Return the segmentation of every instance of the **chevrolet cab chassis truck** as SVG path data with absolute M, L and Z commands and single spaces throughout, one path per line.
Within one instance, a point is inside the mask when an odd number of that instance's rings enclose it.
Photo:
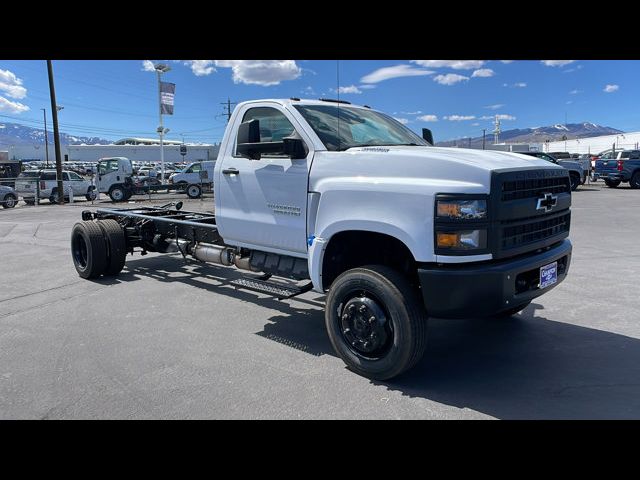
M 352 370 L 371 379 L 388 380 L 413 367 L 422 357 L 426 343 L 428 317 L 452 318 L 514 315 L 536 298 L 558 285 L 568 274 L 572 249 L 569 236 L 571 192 L 568 171 L 543 160 L 514 153 L 435 147 L 389 116 L 369 108 L 336 101 L 291 99 L 248 101 L 237 106 L 227 127 L 215 168 L 215 215 L 183 211 L 180 203 L 165 206 L 84 211 L 71 236 L 72 259 L 79 275 L 87 279 L 117 274 L 124 268 L 126 253 L 149 252 L 179 253 L 198 261 L 247 271 L 245 276 L 232 282 L 236 287 L 261 292 L 284 300 L 311 290 L 326 294 L 325 323 L 334 350 Z

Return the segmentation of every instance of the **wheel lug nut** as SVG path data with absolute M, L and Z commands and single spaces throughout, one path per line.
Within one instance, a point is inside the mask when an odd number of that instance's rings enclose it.
M 346 314 L 343 314 L 342 318 L 343 320 L 347 320 L 349 317 L 349 315 L 345 313 Z
M 348 308 L 349 313 L 350 312 L 353 312 L 355 308 L 355 305 L 351 304 Z
M 376 319 L 375 316 L 371 316 L 369 319 L 369 323 L 371 324 L 375 323 Z
M 366 349 L 370 348 L 371 344 L 371 342 L 367 341 L 366 341 L 363 346 L 364 346 L 365 350 Z
M 346 328 L 343 330 L 343 334 L 348 334 L 350 332 L 350 328 Z
M 362 313 L 364 313 L 366 311 L 366 307 L 365 305 L 361 305 L 359 308 L 359 312 Z

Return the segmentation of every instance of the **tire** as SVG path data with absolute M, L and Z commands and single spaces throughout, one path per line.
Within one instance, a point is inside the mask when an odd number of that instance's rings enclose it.
M 80 277 L 87 279 L 97 278 L 104 273 L 108 266 L 107 257 L 107 246 L 105 236 L 102 229 L 97 222 L 89 221 L 83 221 L 75 224 L 72 231 L 71 240 L 71 248 L 73 263 Z
M 57 192 L 57 188 L 54 188 L 52 191 L 50 196 L 49 197 L 49 202 L 53 204 L 57 204 L 58 197 Z
M 28 198 L 23 198 L 23 202 L 24 201 L 26 205 L 32 206 L 35 205 L 36 201 L 35 198 L 30 197 Z
M 200 198 L 202 191 L 200 185 L 195 184 L 191 184 L 187 187 L 186 192 L 188 197 L 192 199 L 195 199 Z
M 615 180 L 613 181 L 609 179 L 605 178 L 604 181 L 607 187 L 613 188 L 617 188 L 620 185 L 621 181 L 619 180 Z
M 14 208 L 16 203 L 17 203 L 17 199 L 15 195 L 11 194 L 7 194 L 4 198 L 2 205 L 4 209 Z
M 573 191 L 577 190 L 577 189 L 580 184 L 580 178 L 578 175 L 572 174 L 570 175 L 571 191 Z
M 112 202 L 116 203 L 125 201 L 126 196 L 126 192 L 124 188 L 122 186 L 116 185 L 118 186 L 113 186 L 109 191 L 109 197 L 111 198 Z
M 85 196 L 86 200 L 89 201 L 95 200 L 97 198 L 97 194 L 94 187 L 89 187 L 89 188 L 86 195 Z
M 590 177 L 590 182 L 593 183 L 597 182 L 598 181 L 598 177 L 593 174 L 591 174 Z
M 427 315 L 418 293 L 404 276 L 386 266 L 373 265 L 349 270 L 340 275 L 334 282 L 328 294 L 325 311 L 325 324 L 331 342 L 335 351 L 351 370 L 367 378 L 378 380 L 387 380 L 399 375 L 414 366 L 422 357 L 426 346 L 427 330 Z
M 495 318 L 500 319 L 504 319 L 509 318 L 525 309 L 527 307 L 528 307 L 531 302 L 531 301 L 524 303 L 499 313 L 494 316 Z
M 640 171 L 636 171 L 632 176 L 630 180 L 630 187 L 633 189 L 639 189 L 640 187 Z
M 120 224 L 116 221 L 111 219 L 101 220 L 97 222 L 104 234 L 107 246 L 107 265 L 103 275 L 108 276 L 117 275 L 124 268 L 127 252 L 126 241 L 124 232 Z

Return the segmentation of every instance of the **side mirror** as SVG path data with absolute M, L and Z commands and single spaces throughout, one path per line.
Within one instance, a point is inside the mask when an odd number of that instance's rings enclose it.
M 297 132 L 294 131 L 291 136 L 283 138 L 284 149 L 283 147 L 284 154 L 288 156 L 292 159 L 302 159 L 306 158 L 308 154 L 308 150 L 304 142 L 300 137 Z
M 431 130 L 427 128 L 423 128 L 422 131 L 422 138 L 427 141 L 430 145 L 434 145 L 432 132 Z

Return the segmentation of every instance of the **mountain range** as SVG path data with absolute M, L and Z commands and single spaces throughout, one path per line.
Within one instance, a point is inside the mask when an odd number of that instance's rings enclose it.
M 572 139 L 624 133 L 620 130 L 587 122 L 582 123 L 562 124 L 557 124 L 550 126 L 505 130 L 500 133 L 499 142 L 518 143 L 543 143 L 547 140 L 554 141 L 568 140 Z M 469 138 L 462 139 L 436 142 L 437 146 L 469 146 Z M 478 147 L 482 145 L 482 136 L 471 138 L 471 147 Z M 487 130 L 485 142 L 489 143 L 493 143 L 493 133 L 489 130 Z
M 19 124 L 6 122 L 0 123 L 0 149 L 5 149 L 10 145 L 18 146 L 31 145 L 44 145 L 45 141 L 44 136 L 44 130 Z M 62 145 L 85 144 L 89 145 L 98 144 L 109 144 L 113 142 L 99 137 L 90 137 L 70 135 L 66 133 L 60 132 L 60 141 Z M 48 141 L 51 146 L 54 142 L 52 130 L 48 132 Z

